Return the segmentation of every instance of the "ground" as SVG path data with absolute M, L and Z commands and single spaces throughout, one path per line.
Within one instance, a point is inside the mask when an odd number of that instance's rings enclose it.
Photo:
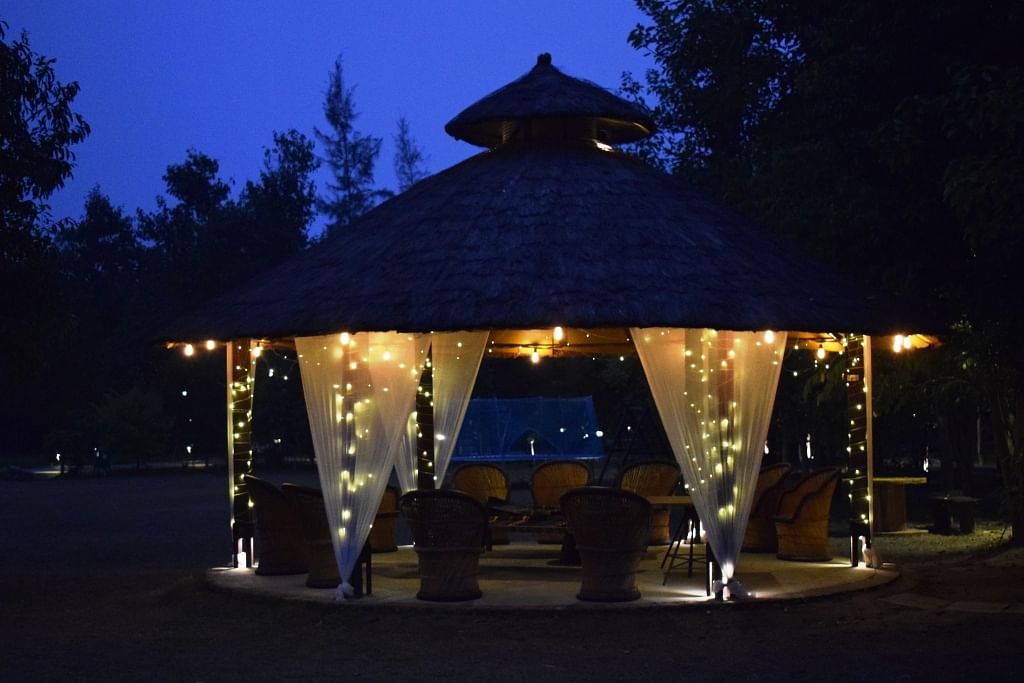
M 202 681 L 243 680 L 491 681 L 620 680 L 820 680 L 827 676 L 859 680 L 1017 680 L 1024 626 L 1024 553 L 1000 546 L 1001 524 L 979 523 L 979 533 L 965 537 L 912 536 L 879 540 L 884 559 L 898 565 L 903 576 L 880 589 L 801 602 L 710 605 L 704 608 L 599 611 L 515 612 L 375 609 L 264 600 L 212 590 L 202 578 L 205 568 L 227 562 L 227 509 L 224 473 L 185 472 L 47 481 L 0 481 L 0 679 L 7 681 L 86 680 Z M 948 610 L 950 602 L 979 603 L 978 610 L 1010 606 L 995 612 Z

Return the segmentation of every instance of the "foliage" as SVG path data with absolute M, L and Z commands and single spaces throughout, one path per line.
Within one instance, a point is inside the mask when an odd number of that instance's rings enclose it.
M 1017 4 L 1003 0 L 986 3 L 985 10 L 957 1 L 893 3 L 844 0 L 830 4 L 771 1 L 637 0 L 651 23 L 634 28 L 630 42 L 653 56 L 659 67 L 647 75 L 645 88 L 632 81 L 634 96 L 657 99 L 655 114 L 668 140 L 658 149 L 664 164 L 769 228 L 799 240 L 807 250 L 879 288 L 884 288 L 949 323 L 961 320 L 945 347 L 948 390 L 929 394 L 937 425 L 972 401 L 975 383 L 992 414 L 1017 539 L 1024 539 L 1024 433 L 1016 416 L 1024 416 L 1024 358 L 1019 341 L 1023 320 L 1007 302 L 1024 294 L 1018 271 L 1022 252 L 1022 104 L 1024 100 L 1019 44 L 1024 15 Z
M 51 392 L 38 378 L 48 372 L 51 358 L 67 333 L 69 323 L 55 252 L 51 241 L 47 199 L 71 175 L 75 156 L 70 148 L 86 138 L 90 126 L 71 108 L 79 89 L 77 83 L 61 83 L 57 78 L 53 60 L 33 52 L 26 33 L 9 43 L 6 38 L 7 24 L 0 20 L 0 290 L 5 298 L 0 310 L 0 329 L 4 333 L 5 347 L 0 366 L 0 415 L 19 428 L 6 433 L 6 447 L 21 450 L 29 446 L 23 434 L 42 428 L 46 421 L 45 411 L 31 409 Z
M 327 232 L 331 234 L 355 221 L 389 193 L 374 188 L 374 167 L 380 151 L 381 139 L 358 132 L 354 126 L 358 115 L 355 110 L 354 99 L 354 88 L 345 88 L 341 59 L 339 55 L 329 76 L 329 83 L 324 104 L 324 114 L 330 129 L 326 131 L 316 128 L 316 136 L 325 149 L 324 161 L 331 170 L 333 182 L 327 184 L 328 194 L 320 198 L 319 209 L 328 216 Z
M 429 173 L 424 166 L 425 158 L 422 150 L 412 138 L 406 118 L 404 116 L 398 119 L 397 132 L 394 139 L 396 149 L 394 159 L 395 172 L 398 182 L 398 189 L 399 193 L 403 192 L 413 185 L 429 175 Z
M 90 131 L 88 123 L 70 108 L 80 88 L 76 82 L 64 84 L 57 80 L 53 60 L 33 53 L 26 32 L 10 44 L 6 42 L 7 23 L 0 21 L 0 168 L 0 227 L 3 231 L 2 249 L 5 260 L 16 259 L 25 245 L 16 237 L 31 238 L 38 234 L 37 219 L 48 210 L 45 200 L 71 175 L 75 156 L 69 147 L 84 140 Z

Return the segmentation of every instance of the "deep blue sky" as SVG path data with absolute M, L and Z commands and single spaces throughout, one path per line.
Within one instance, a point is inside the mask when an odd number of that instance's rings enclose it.
M 0 18 L 9 23 L 8 40 L 26 29 L 33 51 L 55 59 L 59 80 L 80 82 L 81 90 L 74 107 L 93 127 L 88 140 L 74 148 L 78 160 L 73 179 L 51 199 L 54 217 L 80 217 L 88 189 L 98 184 L 116 206 L 151 210 L 164 188 L 162 176 L 168 164 L 181 162 L 191 147 L 220 161 L 222 178 L 235 180 L 235 190 L 257 173 L 274 130 L 296 129 L 312 137 L 313 126 L 325 126 L 321 109 L 329 71 L 337 54 L 343 53 L 346 84 L 356 85 L 357 129 L 385 139 L 376 174 L 379 185 L 394 188 L 392 137 L 398 117 L 407 116 L 413 136 L 427 154 L 429 171 L 440 171 L 475 153 L 476 149 L 443 133 L 444 123 L 474 101 L 530 70 L 540 52 L 552 52 L 554 65 L 568 73 L 617 90 L 623 70 L 641 74 L 652 62 L 627 44 L 628 32 L 644 18 L 630 0 L 518 0 L 502 3 L 467 0 L 340 0 L 333 2 L 238 0 L 100 0 L 96 2 L 44 0 L 4 0 Z

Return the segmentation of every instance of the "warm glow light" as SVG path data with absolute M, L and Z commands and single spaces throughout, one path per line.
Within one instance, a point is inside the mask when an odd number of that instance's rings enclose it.
M 553 330 L 553 340 L 556 342 L 561 342 L 564 338 L 564 329 L 560 326 L 556 326 Z
M 205 346 L 207 350 L 213 350 L 216 348 L 216 344 L 214 340 L 210 339 L 205 342 Z
M 252 354 L 252 357 L 255 359 L 260 357 L 262 353 L 262 347 L 260 346 L 256 346 L 251 349 Z
M 351 338 L 349 333 L 344 332 L 339 334 L 339 340 L 342 345 L 345 346 L 349 345 Z
M 817 350 L 816 354 L 818 359 L 825 359 L 826 355 L 826 352 L 823 344 L 820 344 Z
M 533 349 L 530 358 L 532 363 L 537 364 L 540 360 L 540 355 L 538 349 Z
M 774 343 L 775 337 L 774 331 L 770 330 L 766 330 L 764 333 L 764 342 L 770 344 Z
M 893 351 L 897 353 L 901 352 L 904 347 L 904 336 L 899 334 L 895 335 L 893 343 Z
M 194 346 L 190 343 L 185 345 L 184 350 L 184 356 L 190 357 L 194 355 L 195 351 Z

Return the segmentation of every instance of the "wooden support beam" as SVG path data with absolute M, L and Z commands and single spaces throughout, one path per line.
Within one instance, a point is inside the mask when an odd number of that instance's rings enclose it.
M 250 339 L 236 339 L 226 344 L 227 444 L 228 477 L 232 546 L 232 566 L 238 567 L 241 559 L 239 553 L 244 553 L 244 566 L 251 567 L 254 561 L 252 543 L 254 524 L 251 501 L 243 476 L 253 472 L 252 431 L 252 412 L 255 383 L 255 342 Z

